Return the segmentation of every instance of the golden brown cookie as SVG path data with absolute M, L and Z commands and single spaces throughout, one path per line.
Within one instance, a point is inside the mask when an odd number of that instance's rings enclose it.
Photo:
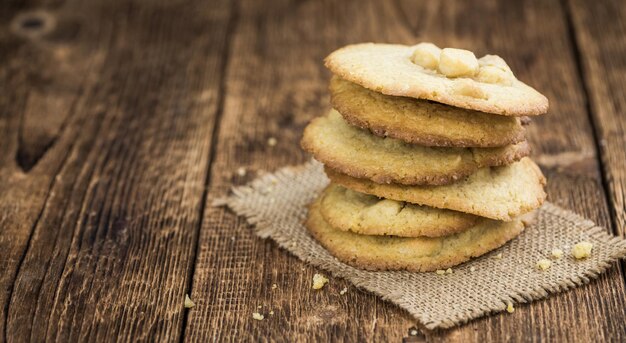
M 430 64 L 418 60 L 413 56 L 419 46 L 411 46 L 387 44 L 364 43 L 347 46 L 331 53 L 325 60 L 325 65 L 335 74 L 347 80 L 379 93 L 395 96 L 402 96 L 430 100 L 457 107 L 508 116 L 527 116 L 545 114 L 548 108 L 548 101 L 546 97 L 514 77 L 505 62 L 496 56 L 487 55 L 477 60 L 471 72 L 457 74 L 450 72 L 448 67 L 455 64 L 454 59 L 446 58 L 436 52 Z M 504 83 L 488 74 L 493 71 L 503 72 L 510 80 Z M 444 61 L 446 69 L 441 65 Z
M 425 146 L 458 147 L 499 147 L 520 142 L 525 140 L 525 129 L 520 118 L 516 117 L 507 117 L 453 107 L 425 100 L 418 100 L 413 98 L 390 96 L 375 92 L 335 76 L 330 81 L 331 104 L 344 118 L 350 124 L 365 129 L 369 129 L 373 134 L 383 137 L 390 137 Z
M 483 167 L 509 164 L 529 154 L 530 149 L 526 141 L 513 145 L 496 148 L 453 148 L 427 147 L 408 143 L 392 138 L 382 138 L 346 123 L 337 111 L 333 110 L 326 116 L 316 118 L 306 127 L 301 144 L 304 149 L 312 153 L 316 159 L 334 169 L 353 177 L 370 179 L 378 183 L 396 183 L 408 185 L 441 185 L 451 183 L 458 179 L 468 175 Z
M 475 225 L 483 218 L 460 212 L 417 205 L 386 199 L 382 199 L 375 196 L 354 191 L 335 184 L 330 184 L 321 195 L 320 211 L 326 222 L 336 229 L 367 235 L 387 235 L 405 237 L 438 237 L 448 235 L 462 231 Z
M 422 272 L 448 268 L 459 264 L 498 248 L 521 233 L 525 226 L 521 219 L 516 219 L 510 222 L 503 222 L 491 220 L 483 220 L 473 227 L 462 232 L 447 236 L 434 238 L 421 237 L 413 238 L 386 236 L 371 236 L 357 234 L 336 229 L 326 222 L 320 212 L 320 197 L 310 207 L 305 225 L 313 237 L 333 255 L 340 260 L 357 268 L 372 270 L 406 270 L 416 272 Z
M 370 194 L 389 199 L 462 212 L 493 219 L 510 221 L 541 206 L 547 195 L 543 188 L 546 181 L 538 166 L 529 158 L 525 158 L 517 162 L 507 166 L 492 168 L 484 168 L 464 179 L 450 185 L 438 186 L 406 186 L 395 184 L 378 184 L 366 179 L 354 178 L 326 167 L 326 173 L 332 182 L 359 192 Z

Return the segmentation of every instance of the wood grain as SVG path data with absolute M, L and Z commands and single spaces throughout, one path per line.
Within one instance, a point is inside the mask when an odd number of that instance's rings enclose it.
M 584 78 L 589 96 L 590 109 L 598 142 L 605 180 L 608 190 L 609 201 L 615 223 L 614 227 L 617 234 L 626 235 L 626 149 L 626 124 L 624 113 L 626 109 L 626 99 L 624 95 L 626 88 L 626 65 L 625 61 L 626 45 L 626 29 L 623 24 L 626 19 L 626 8 L 621 1 L 590 2 L 586 1 L 570 1 L 569 3 L 573 28 L 582 63 Z
M 3 65 L 0 127 L 2 134 L 0 247 L 2 271 L 0 278 L 0 335 L 5 341 L 85 341 L 122 339 L 126 341 L 178 340 L 182 333 L 184 313 L 183 298 L 190 284 L 216 112 L 218 108 L 226 23 L 230 17 L 229 7 L 178 1 L 57 2 L 10 9 L 14 19 L 38 10 L 57 22 L 46 34 L 25 33 L 3 25 L 0 37 Z
M 537 157 L 550 181 L 549 191 L 552 201 L 573 209 L 606 226 L 610 224 L 583 90 L 567 25 L 566 13 L 558 1 L 499 2 L 494 1 L 402 2 L 349 1 L 340 3 L 275 1 L 272 8 L 252 1 L 241 1 L 237 7 L 238 19 L 230 40 L 230 56 L 226 72 L 226 99 L 219 128 L 220 136 L 212 171 L 208 202 L 225 193 L 232 183 L 241 184 L 260 172 L 285 164 L 299 163 L 307 159 L 298 148 L 300 133 L 307 120 L 322 113 L 328 108 L 326 85 L 330 74 L 321 68 L 321 59 L 332 50 L 347 43 L 367 41 L 413 43 L 423 40 L 433 41 L 441 46 L 470 48 L 480 54 L 498 53 L 508 60 L 519 78 L 535 86 L 552 100 L 550 114 L 535 121 L 529 133 Z M 186 335 L 194 341 L 233 339 L 251 340 L 261 337 L 299 341 L 310 337 L 320 340 L 398 340 L 406 336 L 414 321 L 400 310 L 367 294 L 353 290 L 344 298 L 336 295 L 347 283 L 336 278 L 324 292 L 310 291 L 310 282 L 315 269 L 302 264 L 273 245 L 255 238 L 242 220 L 222 209 L 207 208 L 202 226 L 192 294 L 199 306 L 190 313 Z M 447 332 L 424 332 L 427 340 L 480 341 L 559 339 L 572 340 L 584 338 L 623 339 L 624 332 L 621 320 L 626 317 L 622 304 L 626 298 L 620 270 L 614 269 L 592 285 L 528 306 L 520 306 L 514 315 L 490 317 Z M 271 309 L 276 314 L 259 323 L 251 319 L 252 312 L 258 311 L 267 315 Z M 234 171 L 243 166 L 249 170 L 247 177 L 238 177 Z M 265 143 L 269 137 L 277 137 L 278 145 L 271 148 Z

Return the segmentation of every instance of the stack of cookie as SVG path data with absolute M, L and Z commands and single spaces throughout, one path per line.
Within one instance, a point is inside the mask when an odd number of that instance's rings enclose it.
M 362 44 L 347 46 L 334 52 L 325 59 L 326 65 L 334 74 L 330 86 L 332 109 L 326 116 L 315 118 L 305 130 L 301 145 L 323 164 L 331 183 L 310 207 L 306 225 L 311 234 L 337 258 L 356 267 L 373 270 L 429 271 L 448 268 L 495 249 L 517 236 L 532 218 L 533 211 L 543 203 L 545 179 L 537 165 L 529 158 L 530 148 L 525 139 L 525 128 L 531 116 L 544 114 L 548 107 L 547 98 L 515 78 L 508 65 L 498 56 L 488 55 L 478 59 L 471 51 L 449 48 L 441 49 L 428 42 L 414 46 L 375 44 Z

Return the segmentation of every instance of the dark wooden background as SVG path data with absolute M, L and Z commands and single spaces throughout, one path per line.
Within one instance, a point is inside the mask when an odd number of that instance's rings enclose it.
M 521 79 L 547 95 L 551 102 L 550 113 L 534 121 L 528 132 L 535 156 L 549 180 L 549 200 L 589 217 L 615 234 L 625 235 L 626 141 L 626 6 L 621 0 L 437 1 L 142 0 L 73 0 L 19 1 L 3 0 L 0 6 L 0 341 L 196 341 L 253 340 L 442 341 L 626 341 L 626 291 L 623 265 L 618 265 L 592 284 L 532 304 L 518 306 L 514 314 L 491 316 L 452 330 L 408 336 L 415 320 L 399 309 L 334 277 L 322 292 L 309 289 L 315 270 L 279 249 L 275 244 L 254 237 L 244 221 L 226 210 L 209 206 L 212 200 L 263 172 L 308 160 L 298 144 L 304 125 L 329 107 L 327 85 L 330 76 L 321 59 L 341 45 L 367 41 L 414 44 L 423 41 L 502 55 Z M 189 311 L 183 308 L 184 293 L 189 293 L 197 306 Z M 267 319 L 257 322 L 250 317 L 260 304 Z M 239 167 L 247 168 L 247 176 L 236 175 Z M 266 143 L 273 136 L 278 142 L 273 148 Z M 338 293 L 345 286 L 350 290 L 342 297 Z

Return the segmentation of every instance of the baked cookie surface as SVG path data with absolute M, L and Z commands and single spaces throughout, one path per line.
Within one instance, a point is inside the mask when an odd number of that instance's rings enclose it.
M 358 268 L 370 270 L 406 270 L 414 272 L 422 272 L 448 268 L 459 264 L 498 248 L 521 233 L 525 227 L 524 223 L 521 219 L 505 222 L 485 220 L 462 232 L 444 237 L 432 238 L 423 237 L 413 238 L 386 236 L 371 236 L 357 234 L 336 229 L 326 222 L 320 211 L 320 197 L 310 207 L 305 225 L 312 236 L 333 255 L 344 262 Z
M 374 135 L 392 137 L 406 142 L 427 146 L 458 147 L 498 147 L 520 142 L 525 139 L 525 129 L 520 118 L 516 117 L 508 117 L 452 107 L 424 100 L 418 100 L 413 98 L 390 96 L 375 92 L 335 76 L 330 81 L 331 104 L 344 118 L 350 124 L 365 129 L 369 129 Z
M 385 235 L 405 237 L 438 237 L 448 235 L 465 230 L 473 226 L 478 222 L 486 219 L 460 212 L 410 204 L 403 202 L 381 198 L 371 195 L 354 191 L 335 184 L 331 184 L 322 192 L 320 204 L 320 212 L 326 222 L 330 224 L 333 228 L 365 235 Z
M 529 158 L 525 158 L 511 165 L 493 168 L 484 168 L 464 179 L 450 185 L 438 186 L 406 186 L 395 184 L 379 184 L 366 179 L 359 179 L 338 172 L 327 167 L 325 171 L 332 182 L 356 191 L 394 200 L 468 213 L 483 217 L 499 220 L 509 221 L 513 220 L 518 216 L 531 211 L 541 206 L 546 197 L 543 187 L 546 181 L 538 166 Z
M 480 77 L 447 76 L 441 65 L 435 66 L 430 69 L 414 62 L 413 55 L 416 51 L 416 46 L 364 43 L 347 46 L 333 52 L 325 60 L 325 65 L 335 74 L 347 80 L 379 93 L 395 96 L 402 96 L 430 100 L 453 106 L 495 114 L 511 116 L 523 116 L 538 115 L 548 112 L 548 99 L 531 87 L 513 77 L 508 85 L 494 83 L 482 82 Z M 477 65 L 482 60 L 492 56 L 488 55 L 478 60 Z
M 486 166 L 495 166 L 509 164 L 529 154 L 530 148 L 526 141 L 498 148 L 454 148 L 428 147 L 407 143 L 397 139 L 377 137 L 365 130 L 347 124 L 336 110 L 331 110 L 328 115 L 314 119 L 305 129 L 301 144 L 303 148 L 313 154 L 318 161 L 338 171 L 356 178 L 366 178 L 378 183 L 396 183 L 408 185 L 438 185 L 449 184 Z

